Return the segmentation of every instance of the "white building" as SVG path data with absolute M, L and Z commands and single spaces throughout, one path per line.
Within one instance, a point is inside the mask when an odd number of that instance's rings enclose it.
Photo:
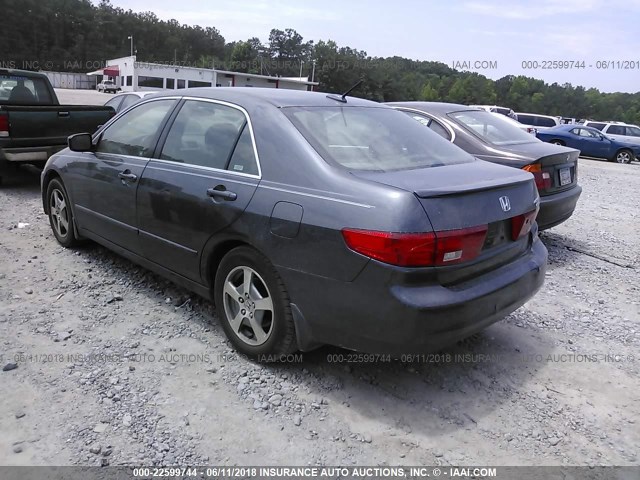
M 219 86 L 281 88 L 299 90 L 313 90 L 319 82 L 311 82 L 305 77 L 276 77 L 227 71 L 215 69 L 197 68 L 142 62 L 138 62 L 135 56 L 128 56 L 106 61 L 106 68 L 89 73 L 89 75 L 102 75 L 106 79 L 112 80 L 124 91 L 136 91 Z

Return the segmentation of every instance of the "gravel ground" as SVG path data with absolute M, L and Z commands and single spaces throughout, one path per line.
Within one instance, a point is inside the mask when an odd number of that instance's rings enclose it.
M 573 218 L 542 236 L 551 254 L 546 284 L 537 296 L 505 320 L 441 353 L 412 362 L 336 362 L 340 355 L 348 359 L 349 351 L 325 347 L 283 364 L 259 366 L 235 355 L 217 322 L 212 305 L 93 243 L 73 252 L 57 245 L 41 207 L 38 172 L 25 170 L 0 187 L 0 367 L 15 369 L 0 372 L 0 465 L 213 464 L 242 465 L 278 464 L 401 465 L 639 465 L 640 409 L 639 212 L 632 200 L 640 189 L 640 164 L 622 165 L 582 159 L 580 176 L 584 192 Z

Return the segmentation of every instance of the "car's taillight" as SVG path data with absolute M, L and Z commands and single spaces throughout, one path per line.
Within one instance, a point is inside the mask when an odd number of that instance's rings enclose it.
M 522 169 L 531 173 L 534 175 L 536 186 L 538 190 L 546 190 L 550 188 L 552 184 L 551 179 L 549 172 L 543 172 L 540 164 L 535 163 L 526 166 L 522 168 Z
M 349 229 L 343 229 L 342 233 L 346 243 L 349 248 L 364 255 L 382 262 L 405 267 L 418 267 L 451 265 L 474 259 L 480 254 L 487 234 L 488 225 L 484 225 L 457 230 L 422 233 L 402 233 Z
M 527 235 L 530 231 L 538 213 L 540 207 L 535 207 L 537 208 L 529 212 L 511 218 L 511 232 L 512 240 L 516 240 L 522 237 Z
M 0 138 L 5 138 L 9 137 L 9 122 L 8 115 L 5 113 L 0 113 Z

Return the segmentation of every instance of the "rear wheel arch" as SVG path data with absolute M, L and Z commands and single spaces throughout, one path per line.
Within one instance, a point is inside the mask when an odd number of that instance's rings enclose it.
M 566 144 L 563 140 L 555 138 L 555 139 L 550 140 L 549 143 L 555 144 L 558 145 L 565 146 Z
M 247 246 L 255 249 L 255 247 L 247 242 L 239 239 L 227 239 L 218 243 L 206 254 L 205 265 L 205 280 L 209 282 L 209 288 L 213 299 L 213 291 L 216 273 L 223 258 L 233 249 L 242 246 Z

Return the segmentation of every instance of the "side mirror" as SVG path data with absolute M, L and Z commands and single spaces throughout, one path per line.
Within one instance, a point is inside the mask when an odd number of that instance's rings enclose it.
M 88 133 L 78 133 L 80 134 L 75 134 L 68 137 L 68 146 L 71 151 L 78 152 L 89 152 L 93 150 L 92 136 Z

